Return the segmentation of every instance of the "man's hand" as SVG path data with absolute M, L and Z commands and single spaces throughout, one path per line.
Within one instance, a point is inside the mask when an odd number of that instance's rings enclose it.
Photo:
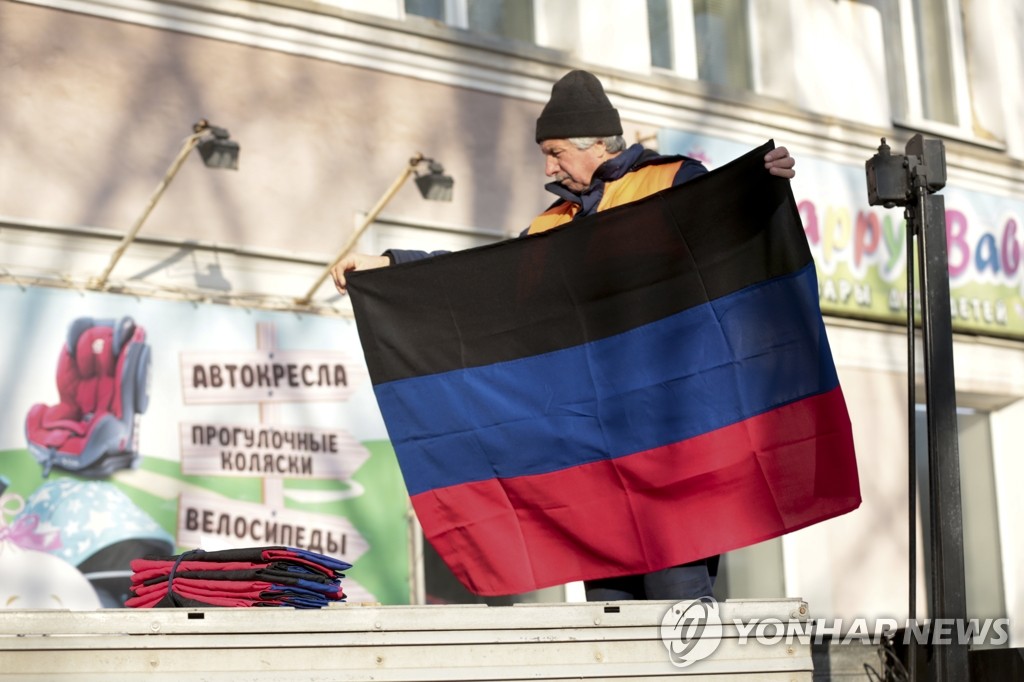
M 765 157 L 765 166 L 771 174 L 788 179 L 795 177 L 795 159 L 791 157 L 786 147 L 777 147 L 769 152 Z
M 346 273 L 355 270 L 365 270 L 383 267 L 390 265 L 390 259 L 386 256 L 379 256 L 364 254 L 349 254 L 337 263 L 331 270 L 331 274 L 338 292 L 343 295 L 346 293 Z

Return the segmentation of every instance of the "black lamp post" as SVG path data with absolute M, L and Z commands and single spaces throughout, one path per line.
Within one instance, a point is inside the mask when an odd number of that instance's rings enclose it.
M 929 504 L 931 522 L 930 545 L 932 551 L 929 614 L 933 619 L 963 622 L 966 618 L 966 596 L 955 383 L 944 198 L 934 193 L 946 186 L 945 148 L 941 141 L 916 134 L 906 143 L 904 155 L 893 154 L 883 138 L 876 154 L 865 163 L 869 204 L 889 208 L 904 206 L 907 220 L 907 303 L 909 424 L 910 436 L 914 437 L 915 334 L 914 313 L 914 239 L 920 275 L 928 442 Z M 960 642 L 943 645 L 935 646 L 927 678 L 934 682 L 968 682 L 970 675 L 967 646 Z M 916 619 L 916 484 L 914 444 L 911 439 L 909 456 L 909 545 L 910 551 L 909 618 Z M 910 677 L 917 680 L 918 655 L 915 646 L 909 649 Z

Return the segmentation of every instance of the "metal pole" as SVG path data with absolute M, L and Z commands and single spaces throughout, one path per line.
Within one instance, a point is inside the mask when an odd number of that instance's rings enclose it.
M 142 213 L 117 247 L 103 273 L 91 283 L 92 287 L 101 289 L 105 287 L 110 274 L 127 248 L 132 242 L 166 189 L 179 170 L 190 152 L 198 143 L 201 137 L 207 133 L 205 128 L 186 138 L 176 158 L 150 198 Z
M 916 525 L 917 519 L 916 407 L 916 369 L 915 278 L 914 256 L 915 232 L 914 222 L 909 209 L 904 212 L 906 220 L 907 288 L 907 336 L 908 374 L 908 437 L 909 441 L 908 492 L 909 545 L 908 550 L 909 576 L 908 619 L 912 621 L 917 618 L 917 597 L 916 593 L 917 575 L 916 569 L 917 551 Z M 917 650 L 911 645 L 908 649 L 909 679 L 913 682 L 916 678 Z
M 910 399 L 909 536 L 909 618 L 916 617 L 916 441 L 915 386 L 913 244 L 916 236 L 918 268 L 920 273 L 925 386 L 927 410 L 928 464 L 930 527 L 928 537 L 931 554 L 929 602 L 930 632 L 929 680 L 948 682 L 965 682 L 970 679 L 966 638 L 970 636 L 966 619 L 966 598 L 955 385 L 946 228 L 943 197 L 931 194 L 946 185 L 945 149 L 940 140 L 927 140 L 917 133 L 907 142 L 905 155 L 892 155 L 884 137 L 876 155 L 866 162 L 869 205 L 906 206 L 907 229 L 908 311 L 908 395 Z M 908 641 L 912 677 L 917 658 L 912 644 Z
M 946 682 L 965 682 L 969 680 L 968 647 L 958 641 L 957 628 L 966 622 L 966 598 L 956 404 L 944 197 L 926 192 L 925 178 L 915 177 L 916 218 L 919 222 L 919 269 L 921 274 L 922 308 L 926 391 L 932 551 L 932 639 L 934 651 L 931 679 Z M 934 636 L 938 620 L 948 622 L 952 641 L 948 644 L 938 643 Z
M 335 257 L 324 269 L 306 293 L 294 302 L 298 305 L 308 305 L 317 290 L 330 274 L 332 269 L 350 252 L 364 232 L 373 222 L 386 205 L 393 197 L 424 158 L 420 153 L 410 159 L 408 166 L 399 175 L 370 211 L 367 216 L 357 229 L 352 232 L 349 238 Z

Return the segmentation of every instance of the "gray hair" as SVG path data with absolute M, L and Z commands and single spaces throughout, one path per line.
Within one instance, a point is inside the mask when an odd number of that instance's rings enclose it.
M 623 136 L 619 135 L 604 137 L 580 137 L 568 138 L 568 141 L 581 151 L 588 149 L 599 141 L 603 142 L 607 150 L 611 153 L 621 152 L 627 148 L 627 144 Z

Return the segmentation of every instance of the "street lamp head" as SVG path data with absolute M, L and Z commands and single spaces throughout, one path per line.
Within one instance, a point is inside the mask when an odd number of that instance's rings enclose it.
M 213 168 L 238 169 L 238 158 L 241 146 L 235 141 L 231 140 L 228 131 L 223 128 L 210 125 L 206 119 L 201 119 L 192 127 L 196 133 L 208 132 L 208 134 L 198 144 L 198 149 L 204 164 L 208 167 Z
M 91 283 L 92 287 L 99 289 L 106 288 L 109 276 L 126 249 L 132 242 L 167 187 L 178 171 L 193 148 L 198 146 L 204 164 L 208 167 L 238 169 L 239 144 L 229 139 L 229 134 L 226 129 L 213 126 L 205 119 L 201 119 L 193 125 L 193 133 L 186 138 L 182 147 L 142 213 L 116 249 L 103 273 Z
M 428 164 L 428 172 L 423 174 L 417 172 L 415 182 L 422 196 L 427 200 L 444 201 L 452 201 L 454 179 L 444 174 L 444 170 L 441 164 L 431 159 L 421 159 Z

